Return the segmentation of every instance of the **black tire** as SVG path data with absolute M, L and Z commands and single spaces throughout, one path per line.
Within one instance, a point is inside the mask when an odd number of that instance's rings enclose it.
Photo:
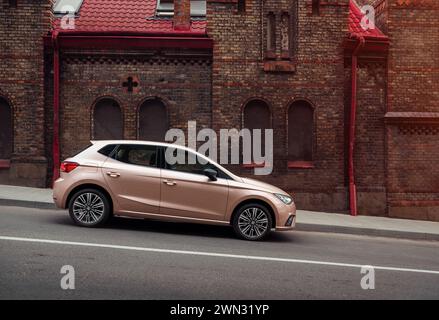
M 239 208 L 233 218 L 232 225 L 235 233 L 239 238 L 251 241 L 255 241 L 262 240 L 271 232 L 272 224 L 272 218 L 269 210 L 264 206 L 260 204 L 256 203 L 249 203 Z M 255 212 L 254 216 L 252 218 L 252 212 Z M 246 226 L 246 222 L 248 225 Z M 246 228 L 250 228 L 247 230 Z
M 105 224 L 111 216 L 111 206 L 109 200 L 105 194 L 98 190 L 94 189 L 84 189 L 75 193 L 72 197 L 69 203 L 69 212 L 70 216 L 75 223 L 76 224 L 85 227 L 99 227 Z M 88 202 L 93 205 L 87 205 Z M 84 208 L 82 206 L 84 202 Z

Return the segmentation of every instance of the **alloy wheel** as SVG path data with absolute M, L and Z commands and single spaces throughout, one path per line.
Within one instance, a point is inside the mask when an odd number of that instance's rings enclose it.
M 98 195 L 94 193 L 89 192 L 83 193 L 78 196 L 73 203 L 73 214 L 78 221 L 85 224 L 95 224 L 100 221 L 103 217 L 105 208 L 103 199 Z
M 239 215 L 238 222 L 238 227 L 240 231 L 243 235 L 249 239 L 257 239 L 265 234 L 269 226 L 269 220 L 266 212 L 258 207 L 251 207 L 246 209 Z

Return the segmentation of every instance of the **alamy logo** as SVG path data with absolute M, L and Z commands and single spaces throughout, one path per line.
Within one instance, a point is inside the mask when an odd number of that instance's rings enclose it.
M 361 274 L 365 274 L 362 278 L 360 284 L 362 289 L 365 290 L 374 290 L 375 288 L 375 271 L 373 267 L 371 266 L 363 266 L 361 269 Z
M 72 265 L 65 265 L 61 267 L 60 273 L 64 275 L 61 279 L 60 284 L 61 288 L 64 290 L 74 290 L 75 288 L 75 271 Z
M 361 11 L 364 15 L 361 20 L 360 24 L 363 30 L 366 31 L 370 29 L 375 29 L 375 10 L 373 6 L 369 5 L 366 5 L 361 7 Z
M 197 142 L 204 142 L 199 147 L 197 151 L 203 155 L 221 164 L 240 164 L 240 159 L 242 156 L 242 164 L 255 164 L 254 175 L 268 175 L 272 173 L 273 167 L 273 129 L 255 129 L 251 130 L 245 128 L 239 131 L 236 129 L 221 129 L 219 136 L 219 148 L 218 147 L 218 138 L 217 134 L 213 129 L 207 128 L 200 130 L 197 135 L 196 121 L 188 121 L 188 128 L 187 147 L 196 150 L 197 146 Z M 169 165 L 177 164 L 193 164 L 197 163 L 197 159 L 193 157 L 186 158 L 184 150 L 176 148 L 168 148 L 165 155 L 166 161 Z M 183 130 L 179 129 L 171 129 L 166 132 L 165 141 L 184 146 L 186 141 L 186 136 Z M 198 163 L 206 164 L 206 160 L 202 158 L 198 158 Z M 218 148 L 220 156 L 220 161 L 217 160 Z
M 72 6 L 68 5 L 66 5 L 62 7 L 61 12 L 65 14 L 61 19 L 60 23 L 61 29 L 65 30 L 70 29 L 75 29 L 75 10 Z

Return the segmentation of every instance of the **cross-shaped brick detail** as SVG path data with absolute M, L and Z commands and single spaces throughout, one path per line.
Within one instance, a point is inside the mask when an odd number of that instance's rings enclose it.
M 132 78 L 131 76 L 126 79 L 128 80 L 122 83 L 123 87 L 127 88 L 128 93 L 129 92 L 133 92 L 133 89 L 137 87 L 138 87 L 139 83 L 137 81 L 133 80 L 133 76 Z

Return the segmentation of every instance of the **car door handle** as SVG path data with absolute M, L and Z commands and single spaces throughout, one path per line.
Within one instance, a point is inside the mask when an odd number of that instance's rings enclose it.
M 107 172 L 106 174 L 111 177 L 114 178 L 120 177 L 120 173 L 116 172 Z
M 163 180 L 163 184 L 164 183 L 170 186 L 175 186 L 176 184 L 176 182 L 171 180 Z

